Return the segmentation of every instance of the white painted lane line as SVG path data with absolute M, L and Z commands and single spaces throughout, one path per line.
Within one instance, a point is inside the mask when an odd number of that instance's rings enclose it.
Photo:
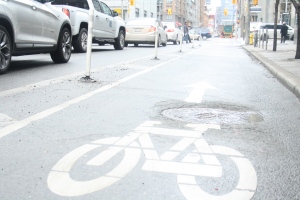
M 87 99 L 95 95 L 110 89 L 128 81 L 139 76 L 149 72 L 162 66 L 170 62 L 172 62 L 179 59 L 184 56 L 178 56 L 178 57 L 161 63 L 157 65 L 153 66 L 141 71 L 121 79 L 108 85 L 106 85 L 98 89 L 78 97 L 64 103 L 48 109 L 25 119 L 19 121 L 13 124 L 0 129 L 0 138 L 1 138 L 11 133 L 24 127 L 33 122 L 47 117 L 68 107 L 74 104 L 78 103 Z
M 7 96 L 11 95 L 28 91 L 35 89 L 40 88 L 47 86 L 51 84 L 60 83 L 66 80 L 72 79 L 72 80 L 78 77 L 83 76 L 84 76 L 85 71 L 80 71 L 82 72 L 78 72 L 55 78 L 47 80 L 34 83 L 19 87 L 7 90 L 0 92 L 0 97 L 3 96 Z M 118 63 L 111 65 L 112 64 L 94 68 L 93 71 L 94 72 L 99 72 L 104 70 L 105 69 L 111 68 L 115 67 L 119 65 L 124 65 L 137 61 L 141 59 L 145 59 L 151 56 L 145 56 L 147 57 L 140 58 Z
M 32 90 L 34 89 L 41 88 L 47 86 L 51 84 L 60 83 L 66 80 L 72 79 L 72 80 L 76 78 L 82 76 L 80 77 L 84 76 L 85 72 L 86 71 L 80 71 L 82 72 L 78 72 L 59 77 L 47 80 L 34 83 L 19 87 L 3 91 L 0 92 L 0 97 L 3 96 L 7 96 Z M 93 68 L 92 71 L 93 72 L 99 72 L 109 68 L 111 68 L 122 65 L 128 65 L 139 60 L 142 60 L 151 58 L 153 56 L 143 56 L 145 57 L 137 58 L 120 62 L 115 64 L 111 64 Z M 174 51 L 169 51 L 171 52 L 162 53 L 165 54 L 170 53 Z

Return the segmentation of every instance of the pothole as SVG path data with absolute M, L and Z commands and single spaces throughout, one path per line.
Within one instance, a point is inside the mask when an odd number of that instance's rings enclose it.
M 211 124 L 217 124 L 222 125 L 222 124 L 226 125 L 252 123 L 259 122 L 263 121 L 263 116 L 255 112 L 247 111 L 236 111 L 223 109 L 203 108 L 175 108 L 173 109 L 168 109 L 163 111 L 162 114 L 166 117 L 175 120 L 192 123 Z

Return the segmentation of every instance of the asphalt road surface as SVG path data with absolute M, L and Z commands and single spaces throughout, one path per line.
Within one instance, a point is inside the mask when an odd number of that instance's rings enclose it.
M 279 82 L 261 65 L 244 51 L 236 39 L 211 38 L 205 41 L 197 41 L 193 44 L 183 44 L 180 52 L 180 45 L 169 44 L 158 49 L 158 59 L 154 59 L 156 50 L 150 45 L 130 46 L 121 51 L 115 51 L 112 46 L 93 46 L 91 76 L 94 81 L 88 82 L 79 80 L 86 75 L 86 55 L 73 53 L 70 61 L 66 64 L 53 64 L 48 54 L 14 57 L 11 70 L 0 78 L 0 200 L 34 199 L 38 200 L 77 199 L 91 200 L 98 199 L 145 199 L 149 200 L 182 199 L 299 199 L 299 152 L 300 109 L 299 100 Z

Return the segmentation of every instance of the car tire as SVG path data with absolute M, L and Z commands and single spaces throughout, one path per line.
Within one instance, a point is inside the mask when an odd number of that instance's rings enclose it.
M 83 28 L 82 28 L 79 33 L 77 37 L 74 38 L 73 45 L 75 52 L 81 53 L 85 53 L 87 50 L 87 41 L 88 33 L 87 29 Z
M 202 38 L 204 40 L 208 39 L 206 38 L 208 37 L 204 35 Z
M 177 35 L 175 40 L 173 42 L 174 45 L 177 45 L 178 43 L 178 35 Z
M 6 28 L 0 25 L 0 74 L 2 74 L 6 73 L 9 67 L 11 62 L 12 44 L 11 39 Z
M 138 47 L 138 43 L 134 43 L 134 46 L 137 47 Z
M 67 63 L 69 60 L 71 56 L 72 49 L 71 42 L 71 31 L 67 28 L 63 28 L 62 32 L 61 30 L 60 36 L 58 42 L 56 51 L 50 53 L 51 59 L 52 57 L 53 62 L 58 63 Z
M 125 43 L 125 38 L 124 31 L 122 30 L 120 30 L 118 36 L 115 40 L 114 47 L 115 50 L 123 50 Z
M 161 38 L 159 34 L 158 38 L 157 47 L 160 47 L 161 43 Z
M 128 47 L 128 43 L 126 41 L 124 45 L 126 47 Z

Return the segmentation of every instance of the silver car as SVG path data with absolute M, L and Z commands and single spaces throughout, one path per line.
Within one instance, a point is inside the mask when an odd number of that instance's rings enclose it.
M 175 22 L 162 22 L 163 26 L 166 27 L 166 30 L 168 38 L 168 42 L 173 42 L 174 45 L 175 43 L 175 45 L 180 43 L 180 37 L 184 36 L 183 35 L 182 32 L 179 28 L 177 23 Z
M 64 63 L 68 62 L 71 56 L 71 25 L 68 15 L 67 17 L 68 11 L 56 8 L 49 3 L 54 0 L 11 0 L 7 1 L 0 1 L 0 74 L 7 72 L 11 62 L 11 57 L 15 55 L 23 55 L 43 53 L 50 53 L 52 60 L 56 63 Z
M 166 46 L 167 44 L 167 40 L 168 40 L 166 31 L 162 24 L 158 19 L 152 18 L 137 18 L 139 19 L 134 19 L 127 22 L 126 27 L 126 31 L 125 46 L 128 46 L 128 44 L 134 44 L 134 46 L 138 46 L 140 44 L 155 44 L 155 36 L 157 30 L 158 32 L 158 46 L 163 45 L 161 46 Z

